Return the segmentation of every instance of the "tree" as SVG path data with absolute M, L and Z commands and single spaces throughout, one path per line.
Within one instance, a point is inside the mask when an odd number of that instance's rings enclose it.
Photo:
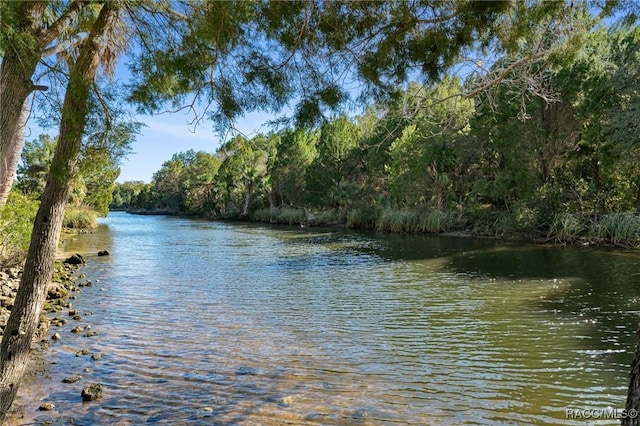
M 33 336 L 35 331 L 51 277 L 66 204 L 71 190 L 71 183 L 77 172 L 77 164 L 86 120 L 89 92 L 94 81 L 100 61 L 113 54 L 109 43 L 114 41 L 111 34 L 116 25 L 119 13 L 119 4 L 114 2 L 108 2 L 103 5 L 87 39 L 80 48 L 78 57 L 70 71 L 69 80 L 63 107 L 59 138 L 47 182 L 36 218 L 23 274 L 12 312 L 7 324 L 0 348 L 0 421 L 4 417 L 15 396 L 27 362 Z
M 28 96 L 36 90 L 43 90 L 47 88 L 34 84 L 31 79 L 42 57 L 53 53 L 66 45 L 61 39 L 59 44 L 51 46 L 68 28 L 88 2 L 80 1 L 72 1 L 64 5 L 41 1 L 25 1 L 23 2 L 3 2 L 0 6 L 0 51 L 2 55 L 2 62 L 0 66 L 0 137 L 0 206 L 4 205 L 16 175 L 18 163 L 24 142 L 24 134 L 29 113 L 28 104 Z
M 389 114 L 393 116 L 401 115 L 404 110 L 409 122 L 404 126 L 397 124 L 402 130 L 402 135 L 393 141 L 389 147 L 390 159 L 387 169 L 389 176 L 389 188 L 396 201 L 405 206 L 424 205 L 441 210 L 445 207 L 445 202 L 452 197 L 453 191 L 451 180 L 457 172 L 458 165 L 457 138 L 470 132 L 470 119 L 474 111 L 473 104 L 468 100 L 459 98 L 454 95 L 460 92 L 460 80 L 447 77 L 429 89 L 418 85 L 410 85 L 407 91 L 393 106 Z
M 267 169 L 270 158 L 275 155 L 275 148 L 278 138 L 259 135 L 249 140 L 240 136 L 235 137 L 221 147 L 220 152 L 225 158 L 219 168 L 216 185 L 220 189 L 217 202 L 222 213 L 227 215 L 233 214 L 245 219 L 257 205 L 264 202 L 270 192 Z
M 109 208 L 113 210 L 125 210 L 133 208 L 144 208 L 137 205 L 137 197 L 147 185 L 141 181 L 127 181 L 127 182 L 115 184 L 112 196 L 112 202 Z
M 37 140 L 27 141 L 21 155 L 22 163 L 18 169 L 18 179 L 17 188 L 22 192 L 26 194 L 32 194 L 40 196 L 44 190 L 47 175 L 49 171 L 55 148 L 56 142 L 47 134 L 41 134 Z
M 279 206 L 293 205 L 302 206 L 305 202 L 306 182 L 305 177 L 311 165 L 316 154 L 317 134 L 306 132 L 302 129 L 288 129 L 279 133 L 279 140 L 276 147 L 276 155 L 272 157 L 268 167 L 268 171 L 274 196 L 274 205 Z
M 353 180 L 356 170 L 356 166 L 353 160 L 354 152 L 359 146 L 361 139 L 358 127 L 344 115 L 323 125 L 320 129 L 317 146 L 317 155 L 308 170 L 307 179 L 307 186 L 313 199 L 309 200 L 314 204 L 319 205 L 334 204 L 336 208 L 345 201 L 341 195 L 340 182 Z
M 186 168 L 184 188 L 185 188 L 185 196 L 184 203 L 185 211 L 189 214 L 200 215 L 204 216 L 208 215 L 212 215 L 215 208 L 215 197 L 216 193 L 215 180 L 221 164 L 220 160 L 214 155 L 201 151 L 195 153 L 193 160 Z
M 101 146 L 85 141 L 79 157 L 79 171 L 75 179 L 70 200 L 71 204 L 80 205 L 85 204 L 103 216 L 107 214 L 113 191 L 113 184 L 119 173 L 118 161 L 122 154 L 108 146 Z M 37 140 L 26 142 L 22 155 L 22 163 L 18 169 L 18 179 L 17 188 L 24 193 L 39 198 L 43 194 L 47 176 L 49 172 L 56 145 L 56 141 L 46 134 L 41 134 Z M 131 137 L 128 132 L 125 137 Z

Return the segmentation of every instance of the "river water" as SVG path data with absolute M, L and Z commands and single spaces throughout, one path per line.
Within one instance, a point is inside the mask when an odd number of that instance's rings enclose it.
M 44 356 L 53 363 L 42 377 L 21 387 L 17 400 L 26 413 L 20 424 L 56 423 L 81 425 L 142 424 L 262 425 L 303 424 L 323 425 L 526 424 L 588 424 L 574 414 L 598 415 L 597 409 L 623 409 L 636 325 L 640 317 L 640 255 L 630 252 L 578 247 L 550 247 L 487 240 L 349 232 L 331 229 L 278 227 L 111 213 L 93 234 L 81 235 L 65 242 L 64 251 L 85 253 L 89 261 L 82 271 L 94 286 L 84 288 L 72 302 L 83 318 L 52 329 L 62 335 L 60 342 L 52 342 Z M 102 384 L 105 393 L 101 401 L 82 403 L 79 391 L 93 382 Z M 70 333 L 71 327 L 88 325 L 99 334 L 93 337 Z M 103 355 L 99 360 L 75 354 L 82 349 Z M 80 374 L 83 379 L 71 384 L 61 383 L 63 377 Z M 41 402 L 55 403 L 55 411 L 38 412 Z M 103 248 L 112 254 L 106 258 L 95 256 Z

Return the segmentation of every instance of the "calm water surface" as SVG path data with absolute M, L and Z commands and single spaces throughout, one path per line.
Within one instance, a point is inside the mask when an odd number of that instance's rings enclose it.
M 142 424 L 263 425 L 300 424 L 365 425 L 428 424 L 587 424 L 584 420 L 566 419 L 566 409 L 623 408 L 636 326 L 640 317 L 640 257 L 634 253 L 571 247 L 545 247 L 483 240 L 374 234 L 210 222 L 167 217 L 148 217 L 111 213 L 94 234 L 78 236 L 64 244 L 65 251 L 86 253 L 89 260 L 83 271 L 94 286 L 85 288 L 73 302 L 83 318 L 56 329 L 63 339 L 51 345 L 45 355 L 55 363 L 39 381 L 22 386 L 18 399 L 27 413 L 21 424 L 39 424 L 47 420 L 78 425 Z M 102 383 L 105 397 L 99 402 L 81 403 L 80 390 L 91 383 Z M 92 338 L 69 332 L 76 325 L 89 325 L 100 334 Z M 75 353 L 84 348 L 104 354 L 99 361 Z M 44 400 L 56 404 L 54 412 L 36 411 Z M 79 373 L 82 381 L 63 385 L 61 379 Z M 112 256 L 99 258 L 94 253 L 106 248 Z

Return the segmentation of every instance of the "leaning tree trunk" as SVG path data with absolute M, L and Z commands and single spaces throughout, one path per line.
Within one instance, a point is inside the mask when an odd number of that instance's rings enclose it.
M 634 358 L 631 365 L 630 378 L 626 403 L 625 407 L 627 416 L 622 419 L 622 425 L 627 426 L 640 426 L 640 420 L 637 415 L 640 409 L 640 341 L 637 341 Z M 640 327 L 637 332 L 637 336 L 640 337 Z
M 11 33 L 6 35 L 5 46 L 0 67 L 0 207 L 4 206 L 16 176 L 17 166 L 24 143 L 24 136 L 28 115 L 28 97 L 35 90 L 42 90 L 42 86 L 34 86 L 31 80 L 41 57 L 48 55 L 47 48 L 70 24 L 85 5 L 86 1 L 71 1 L 58 19 L 45 27 L 43 17 L 48 1 L 24 1 L 5 5 L 8 9 L 14 7 L 16 22 Z
M 29 249 L 21 282 L 11 314 L 5 329 L 0 349 L 0 423 L 14 399 L 27 362 L 32 340 L 51 278 L 65 209 L 71 188 L 71 183 L 77 172 L 77 163 L 87 115 L 87 103 L 90 87 L 95 78 L 99 62 L 104 53 L 110 31 L 113 27 L 118 15 L 118 2 L 105 2 L 87 40 L 82 46 L 77 62 L 70 71 L 70 76 L 63 105 L 59 139 L 38 212 L 35 221 Z
M 28 98 L 34 87 L 30 79 L 36 67 L 39 56 L 27 58 L 24 54 L 20 59 L 10 54 L 4 57 L 0 69 L 0 198 L 0 207 L 4 206 L 16 176 L 17 167 L 24 142 L 24 137 L 28 114 Z

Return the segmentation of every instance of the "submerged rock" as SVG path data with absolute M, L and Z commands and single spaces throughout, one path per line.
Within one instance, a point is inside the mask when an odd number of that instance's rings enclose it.
M 102 250 L 98 252 L 98 256 L 100 257 L 105 256 L 109 256 L 109 252 L 106 250 Z
M 94 384 L 87 387 L 82 390 L 81 395 L 83 401 L 91 401 L 96 400 L 102 397 L 103 390 L 101 384 Z
M 256 369 L 252 367 L 248 367 L 244 366 L 239 368 L 238 368 L 235 373 L 237 375 L 256 375 L 257 373 Z
M 67 377 L 62 380 L 63 383 L 74 383 L 82 379 L 82 376 L 80 375 L 74 375 Z

